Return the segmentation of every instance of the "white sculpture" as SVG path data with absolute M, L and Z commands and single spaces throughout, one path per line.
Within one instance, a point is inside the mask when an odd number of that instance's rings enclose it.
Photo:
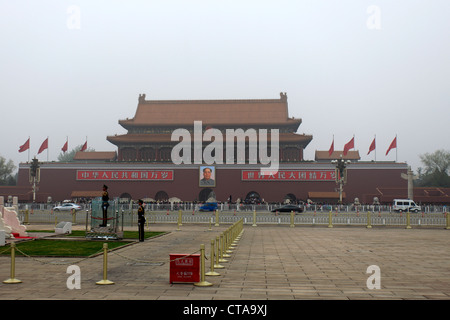
M 5 237 L 8 238 L 14 237 L 13 234 L 17 234 L 21 237 L 29 236 L 26 231 L 26 226 L 22 225 L 19 220 L 18 215 L 18 198 L 16 197 L 13 198 L 13 207 L 4 207 L 4 197 L 0 196 L 0 230 L 5 230 Z

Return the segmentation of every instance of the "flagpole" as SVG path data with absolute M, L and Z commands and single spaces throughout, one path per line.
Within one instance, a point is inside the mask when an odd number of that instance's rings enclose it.
M 331 157 L 333 152 L 334 152 L 334 135 L 333 133 L 333 138 L 332 143 L 329 149 L 328 154 L 329 152 L 329 157 Z
M 47 162 L 49 162 L 49 149 L 48 138 L 49 138 L 47 135 Z
M 376 163 L 376 133 L 374 136 L 375 145 L 375 149 L 374 152 L 375 150 L 374 157 L 375 155 L 375 160 L 374 160 Z
M 396 141 L 396 162 L 398 162 L 398 144 L 397 133 L 396 135 L 396 139 L 395 137 Z
M 29 141 L 28 156 L 28 162 L 30 162 L 30 148 L 31 144 L 30 137 L 29 135 L 29 140 L 27 141 Z
M 355 138 L 355 134 L 353 134 L 353 139 L 352 137 L 353 143 L 353 148 L 351 149 L 356 150 Z

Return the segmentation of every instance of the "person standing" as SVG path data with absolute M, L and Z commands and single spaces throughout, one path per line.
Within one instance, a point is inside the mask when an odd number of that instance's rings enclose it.
M 102 205 L 103 219 L 103 223 L 99 226 L 102 227 L 106 227 L 107 223 L 107 212 L 109 205 L 109 200 L 108 187 L 105 185 L 103 185 L 102 200 Z
M 144 226 L 146 221 L 145 216 L 145 211 L 144 207 L 143 200 L 139 199 L 138 202 L 139 206 L 138 211 L 138 225 L 139 237 L 139 241 L 142 242 L 144 241 Z

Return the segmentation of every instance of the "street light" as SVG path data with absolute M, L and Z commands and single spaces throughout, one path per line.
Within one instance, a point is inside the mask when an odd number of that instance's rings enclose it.
M 39 184 L 40 178 L 40 168 L 38 159 L 34 158 L 31 163 L 29 173 L 29 178 L 31 185 L 32 183 L 33 199 L 33 203 L 35 202 L 37 187 L 38 182 Z
M 346 184 L 347 180 L 347 165 L 351 163 L 351 161 L 349 160 L 345 161 L 342 156 L 342 153 L 340 157 L 338 160 L 333 160 L 332 163 L 336 164 L 335 172 L 336 182 L 339 186 L 339 204 L 342 205 L 343 201 L 342 197 L 343 193 L 343 185 Z

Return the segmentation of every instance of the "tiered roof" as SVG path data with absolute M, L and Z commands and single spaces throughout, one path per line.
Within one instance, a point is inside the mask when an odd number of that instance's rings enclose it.
M 280 93 L 280 99 L 205 100 L 145 100 L 145 94 L 139 95 L 139 101 L 135 115 L 132 119 L 119 120 L 119 124 L 129 131 L 124 135 L 107 136 L 107 140 L 116 145 L 133 144 L 146 144 L 166 142 L 171 142 L 171 129 L 180 128 L 192 129 L 195 121 L 201 121 L 204 128 L 230 129 L 235 128 L 263 128 L 280 130 L 280 142 L 300 143 L 304 148 L 312 139 L 312 135 L 295 134 L 302 121 L 298 118 L 288 117 L 287 93 Z
M 236 100 L 145 100 L 145 95 L 140 95 L 139 102 L 134 119 L 119 120 L 119 124 L 128 129 L 137 126 L 192 126 L 195 121 L 202 121 L 204 125 L 213 126 L 235 126 L 246 127 L 254 125 L 264 125 L 269 126 L 282 125 L 293 125 L 298 127 L 301 123 L 301 119 L 289 118 L 288 114 L 287 99 L 286 94 L 280 93 L 280 99 L 258 99 Z

